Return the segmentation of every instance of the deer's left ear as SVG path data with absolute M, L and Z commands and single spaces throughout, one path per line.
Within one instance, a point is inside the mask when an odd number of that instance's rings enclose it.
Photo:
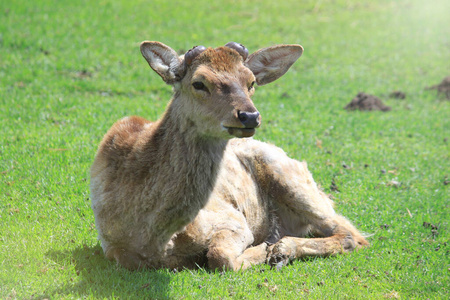
M 299 45 L 277 45 L 267 48 L 261 49 L 250 55 L 244 64 L 255 74 L 257 85 L 263 85 L 276 80 L 285 74 L 293 64 L 303 53 L 303 47 Z

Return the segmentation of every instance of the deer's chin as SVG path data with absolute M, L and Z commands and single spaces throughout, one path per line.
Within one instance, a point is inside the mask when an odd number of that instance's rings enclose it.
M 242 128 L 228 127 L 227 130 L 229 134 L 235 137 L 240 138 L 245 138 L 252 137 L 255 133 L 256 129 L 254 128 Z

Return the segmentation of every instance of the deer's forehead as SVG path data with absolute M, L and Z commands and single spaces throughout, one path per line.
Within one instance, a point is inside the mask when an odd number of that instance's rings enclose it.
M 240 65 L 228 70 L 218 70 L 210 65 L 206 65 L 206 64 L 198 66 L 193 73 L 192 76 L 193 79 L 207 80 L 213 83 L 236 82 L 241 82 L 245 83 L 250 82 L 254 80 L 254 76 L 252 72 L 246 67 L 241 63 Z
M 208 48 L 197 57 L 196 61 L 197 65 L 209 65 L 213 68 L 219 70 L 229 70 L 233 68 L 237 65 L 242 64 L 242 57 L 238 53 L 238 52 L 234 50 L 227 47 L 220 47 L 218 48 Z
M 243 60 L 240 54 L 236 50 L 226 47 L 214 48 L 208 48 L 204 51 L 193 61 L 192 66 L 194 70 L 201 66 L 207 66 L 212 70 L 216 72 L 227 72 L 232 73 L 237 71 L 240 69 L 245 68 L 243 64 Z

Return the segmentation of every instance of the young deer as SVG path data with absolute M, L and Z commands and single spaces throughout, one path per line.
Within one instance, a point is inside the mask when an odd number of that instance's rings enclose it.
M 267 263 L 280 266 L 294 259 L 310 256 L 327 256 L 350 251 L 369 244 L 345 218 L 336 214 L 331 201 L 317 186 L 304 163 L 291 159 L 279 148 L 250 138 L 261 123 L 261 118 L 251 99 L 254 92 L 254 84 L 263 85 L 280 78 L 302 54 L 303 48 L 298 45 L 278 45 L 259 50 L 249 56 L 246 48 L 236 43 L 229 43 L 224 47 L 214 48 L 196 47 L 179 57 L 173 49 L 159 42 L 142 42 L 141 52 L 153 70 L 174 88 L 174 95 L 161 119 L 153 123 L 139 117 L 127 117 L 115 123 L 102 140 L 91 171 L 91 198 L 100 241 L 106 257 L 129 269 L 145 267 L 190 268 L 206 263 L 210 268 L 245 269 L 254 264 Z M 315 238 L 303 238 L 309 234 Z

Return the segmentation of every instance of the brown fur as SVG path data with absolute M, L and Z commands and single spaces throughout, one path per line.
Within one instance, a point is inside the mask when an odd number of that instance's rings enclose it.
M 251 139 L 232 139 L 232 137 L 247 137 L 253 135 L 255 128 L 245 128 L 239 117 L 239 112 L 258 112 L 251 99 L 253 93 L 252 82 L 263 85 L 281 77 L 302 53 L 301 45 L 279 45 L 257 51 L 244 62 L 236 51 L 226 47 L 205 50 L 188 65 L 169 46 L 156 42 L 144 42 L 140 49 L 151 67 L 168 83 L 174 85 L 174 96 L 162 118 L 153 123 L 138 117 L 124 118 L 113 125 L 101 143 L 91 170 L 91 199 L 100 240 L 106 256 L 129 269 L 144 267 L 192 268 L 206 262 L 210 268 L 242 269 L 265 262 L 275 265 L 284 264 L 293 259 L 309 256 L 326 256 L 349 251 L 368 243 L 348 221 L 335 213 L 330 200 L 318 188 L 305 164 L 288 158 L 282 150 L 274 146 Z M 193 82 L 203 82 L 204 89 L 193 88 Z M 303 238 L 311 233 L 318 237 L 313 239 Z

